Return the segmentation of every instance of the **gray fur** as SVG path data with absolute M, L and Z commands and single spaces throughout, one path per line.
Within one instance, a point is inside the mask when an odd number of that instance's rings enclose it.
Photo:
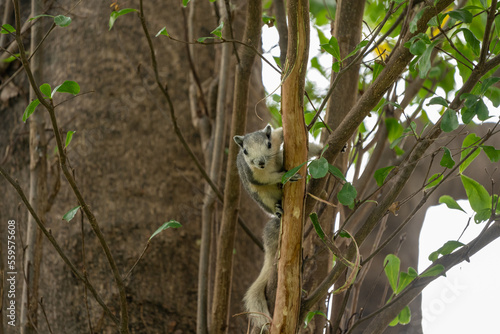
M 241 147 L 237 157 L 237 165 L 240 177 L 243 185 L 252 198 L 267 212 L 273 215 L 280 217 L 283 212 L 281 207 L 282 189 L 282 184 L 281 179 L 285 172 L 283 168 L 283 153 L 281 149 L 281 145 L 283 141 L 283 136 L 281 128 L 274 130 L 268 125 L 264 129 L 242 136 L 235 136 L 234 140 Z
M 272 315 L 270 314 L 266 296 L 266 286 L 273 268 L 276 265 L 275 260 L 278 244 L 280 227 L 280 219 L 276 218 L 273 218 L 265 225 L 263 239 L 265 252 L 264 263 L 259 275 L 253 284 L 249 288 L 244 297 L 245 306 L 249 316 L 253 329 L 252 333 L 268 333 L 270 319 L 272 319 Z
M 253 329 L 252 333 L 268 333 L 271 315 L 269 309 L 266 293 L 266 287 L 270 279 L 278 246 L 280 225 L 280 218 L 284 212 L 281 205 L 282 197 L 282 177 L 285 172 L 283 165 L 283 152 L 281 148 L 283 141 L 283 129 L 279 128 L 274 130 L 268 125 L 264 129 L 242 136 L 235 136 L 234 141 L 241 147 L 237 157 L 237 165 L 240 177 L 244 187 L 253 199 L 267 212 L 276 216 L 266 224 L 263 235 L 265 252 L 264 264 L 258 277 L 245 294 L 244 301 Z M 320 144 L 309 143 L 309 157 L 318 156 L 323 148 Z M 300 175 L 296 175 L 290 181 L 296 181 L 300 179 Z
M 253 199 L 267 212 L 280 218 L 283 212 L 281 203 L 282 199 L 282 177 L 285 173 L 283 165 L 283 152 L 281 148 L 283 141 L 283 131 L 281 127 L 274 130 L 268 124 L 264 129 L 242 136 L 234 136 L 234 140 L 240 147 L 240 151 L 237 156 L 237 166 L 242 183 L 244 187 Z M 322 146 L 314 143 L 309 143 L 309 157 L 316 156 L 321 153 Z M 296 181 L 301 178 L 297 173 L 290 181 Z

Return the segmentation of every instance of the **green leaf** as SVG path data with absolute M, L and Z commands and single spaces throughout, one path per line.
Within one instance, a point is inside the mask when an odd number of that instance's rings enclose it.
M 476 114 L 476 110 L 474 109 L 470 109 L 464 106 L 461 110 L 462 120 L 463 123 L 465 124 L 469 124 Z
M 500 150 L 495 149 L 493 146 L 481 146 L 481 147 L 490 160 L 490 161 L 494 163 L 500 161 Z
M 202 43 L 204 43 L 206 40 L 215 39 L 214 37 L 201 37 L 197 39 L 197 42 Z
M 468 10 L 462 9 L 456 9 L 458 10 L 454 10 L 446 13 L 450 16 L 450 17 L 458 21 L 460 21 L 466 23 L 471 23 L 473 18 L 473 15 Z
M 450 240 L 451 241 L 447 241 L 438 251 L 440 254 L 445 255 L 451 254 L 454 250 L 460 247 L 464 246 L 464 244 L 458 241 Z
M 354 50 L 347 55 L 344 59 L 346 59 L 354 55 L 361 49 L 366 46 L 369 42 L 368 40 L 363 40 L 356 46 Z
M 410 322 L 411 318 L 411 312 L 409 306 L 406 306 L 406 307 L 402 309 L 398 316 L 399 323 L 403 325 L 407 325 Z
M 417 62 L 417 63 L 419 67 L 419 74 L 420 78 L 425 78 L 431 67 L 431 57 L 434 46 L 438 44 L 440 42 L 439 40 L 435 40 L 428 46 L 424 52 L 420 57 Z
M 63 83 L 55 88 L 52 93 L 51 97 L 52 99 L 56 92 L 65 93 L 71 93 L 69 94 L 77 95 L 80 91 L 80 87 L 76 82 L 72 81 L 64 81 Z
M 489 113 L 488 108 L 482 99 L 480 99 L 475 106 L 475 112 L 477 116 L 480 121 L 484 121 L 488 119 L 489 117 Z
M 461 179 L 467 195 L 470 204 L 472 209 L 476 212 L 480 212 L 486 209 L 491 209 L 491 203 L 492 205 L 491 197 L 486 189 L 480 184 L 476 181 L 464 175 L 461 175 Z
M 303 167 L 306 162 L 304 162 L 298 166 L 293 168 L 285 173 L 282 177 L 282 183 L 285 184 Z
M 326 318 L 328 317 L 322 312 L 318 310 L 314 311 L 312 311 L 308 312 L 308 313 L 305 320 L 305 324 L 304 328 L 306 328 L 311 320 L 312 320 L 315 315 L 320 315 L 325 317 Z
M 390 143 L 391 143 L 398 138 L 403 134 L 403 128 L 402 126 L 397 119 L 389 117 L 385 119 L 385 123 L 388 133 L 388 139 Z
M 445 132 L 449 132 L 453 131 L 458 128 L 459 124 L 457 115 L 455 111 L 451 109 L 447 109 L 444 113 L 442 119 L 440 127 Z
M 429 44 L 431 43 L 429 36 L 423 33 L 420 33 L 415 36 L 414 36 L 407 42 L 403 45 L 407 48 L 410 48 L 412 44 L 419 40 L 422 40 L 424 43 Z
M 24 112 L 23 117 L 23 122 L 27 122 L 26 121 L 33 113 L 40 102 L 38 99 L 35 99 L 28 105 Z
M 430 268 L 420 275 L 418 276 L 421 277 L 432 277 L 440 275 L 445 269 L 445 267 L 443 265 L 439 264 Z
M 478 224 L 489 219 L 492 213 L 491 209 L 483 209 L 475 214 L 474 217 L 476 224 Z
M 330 54 L 336 59 L 340 61 L 341 59 L 340 55 L 340 51 L 337 39 L 333 36 L 332 36 L 329 41 L 328 44 L 322 44 L 320 45 L 324 50 Z
M 323 157 L 319 157 L 321 158 L 312 161 L 309 165 L 309 171 L 311 175 L 312 178 L 321 178 L 325 177 L 329 170 L 329 166 L 328 161 Z
M 396 296 L 398 294 L 406 288 L 416 277 L 408 273 L 402 272 L 401 272 L 399 276 L 399 283 L 396 291 L 395 292 Z
M 153 233 L 149 239 L 150 240 L 158 234 L 163 231 L 169 228 L 178 228 L 183 226 L 178 222 L 174 220 L 170 220 L 170 221 L 164 223 Z
M 340 70 L 340 63 L 339 61 L 335 61 L 332 65 L 332 70 L 336 73 L 338 73 Z
M 322 241 L 324 241 L 326 240 L 326 236 L 319 222 L 318 217 L 316 213 L 311 213 L 310 216 L 310 218 L 312 222 L 316 232 L 319 237 Z
M 3 24 L 1 27 L 0 33 L 3 34 L 12 34 L 16 32 L 15 28 L 12 25 L 8 24 Z
M 460 96 L 460 97 L 463 101 L 465 99 L 464 105 L 468 108 L 473 108 L 474 106 L 478 101 L 480 97 L 478 95 L 470 93 L 465 93 Z
M 190 0 L 182 0 L 182 5 L 185 7 L 187 7 L 187 3 L 188 4 Z
M 447 108 L 448 106 L 448 102 L 443 98 L 439 96 L 432 98 L 427 105 L 427 106 L 432 105 L 441 105 Z
M 427 44 L 422 40 L 420 39 L 416 41 L 409 47 L 410 54 L 411 52 L 413 55 L 420 56 L 424 53 L 427 48 Z
M 54 22 L 57 26 L 64 27 L 68 26 L 71 24 L 72 20 L 71 18 L 63 15 L 59 15 L 54 17 Z
M 329 163 L 328 170 L 329 172 L 338 179 L 347 182 L 346 178 L 345 177 L 341 171 L 336 167 L 330 164 Z
M 400 259 L 396 256 L 392 254 L 389 254 L 385 257 L 384 262 L 384 270 L 387 277 L 390 285 L 394 293 L 397 291 L 398 279 L 400 267 Z
M 66 138 L 65 144 L 65 148 L 66 146 L 67 148 L 70 143 L 72 139 L 73 135 L 76 131 L 68 131 Z
M 349 238 L 347 239 L 351 238 L 351 235 L 347 232 L 345 230 L 341 230 L 338 234 L 340 237 L 345 238 Z
M 440 254 L 442 255 L 446 255 L 450 254 L 456 249 L 460 247 L 464 246 L 464 244 L 458 241 L 457 241 L 452 240 L 447 242 L 441 247 L 437 250 L 433 252 L 429 255 L 429 260 L 433 262 L 437 260 Z
M 455 162 L 452 157 L 451 152 L 448 148 L 444 147 L 443 146 L 444 153 L 442 158 L 440 162 L 441 167 L 442 166 L 450 169 L 454 167 L 455 163 Z
M 157 37 L 161 35 L 167 36 L 168 37 L 170 36 L 166 29 L 166 27 L 164 27 L 154 36 Z
M 54 18 L 54 16 L 52 15 L 45 14 L 42 14 L 35 16 L 29 19 L 28 21 L 31 21 L 37 19 L 41 17 L 49 17 Z
M 481 139 L 481 138 L 477 137 L 474 133 L 471 133 L 465 138 L 462 144 L 462 149 L 461 156 L 460 160 L 464 160 L 462 164 L 460 165 L 459 170 L 460 173 L 463 173 L 465 170 L 481 152 L 478 148 L 477 150 L 475 145 L 478 145 Z M 465 157 L 474 149 L 476 149 L 466 160 Z
M 75 216 L 77 212 L 80 208 L 80 206 L 76 206 L 78 207 L 75 207 L 66 213 L 62 218 L 62 219 L 67 221 L 68 222 L 72 220 Z
M 423 15 L 425 11 L 424 8 L 418 12 L 410 23 L 409 25 L 411 34 L 412 33 L 415 33 L 418 27 L 417 28 L 417 24 L 420 19 Z
M 276 19 L 274 16 L 266 15 L 268 14 L 263 14 L 262 16 L 262 20 L 263 22 L 271 27 L 273 26 Z
M 465 213 L 466 213 L 456 201 L 454 198 L 448 195 L 444 195 L 439 198 L 439 203 L 445 203 L 448 208 L 453 209 L 459 210 Z
M 499 88 L 495 86 L 490 86 L 487 91 L 484 95 L 486 97 L 490 100 L 495 108 L 498 108 L 500 105 L 500 90 Z
M 476 56 L 479 56 L 480 52 L 480 42 L 473 33 L 469 29 L 465 28 L 460 28 L 454 32 L 452 36 L 453 36 L 459 32 L 463 32 L 463 34 L 468 46 L 470 46 L 473 52 Z
M 311 60 L 311 67 L 314 68 L 320 72 L 323 77 L 328 78 L 328 76 L 325 70 L 321 65 L 317 57 L 313 57 Z
M 481 87 L 480 94 L 483 95 L 485 94 L 489 87 L 498 82 L 499 80 L 500 82 L 500 77 L 490 77 L 482 81 Z
M 346 182 L 338 193 L 337 198 L 341 204 L 348 206 L 354 205 L 354 201 L 357 195 L 357 191 L 356 190 L 352 185 L 351 183 L 347 182 Z
M 439 173 L 436 173 L 428 179 L 427 184 L 425 187 L 425 189 L 428 189 L 434 187 L 440 183 L 443 178 L 443 174 Z
M 109 30 L 111 30 L 117 18 L 123 15 L 127 14 L 131 12 L 137 12 L 137 10 L 135 9 L 130 8 L 127 8 L 116 11 L 111 12 L 109 22 Z
M 220 38 L 222 38 L 222 31 L 224 24 L 224 23 L 222 20 L 218 27 L 214 29 L 214 30 L 210 33 Z
M 433 262 L 437 260 L 439 255 L 439 252 L 435 251 L 431 253 L 428 258 L 431 262 Z
M 373 66 L 373 80 L 374 82 L 385 67 L 385 63 L 379 61 L 375 61 L 374 65 Z
M 395 317 L 389 324 L 390 327 L 393 327 L 399 324 L 399 315 Z
M 10 56 L 1 60 L 1 62 L 5 63 L 9 63 L 15 61 L 17 58 L 18 60 L 20 55 L 18 52 L 17 54 Z
M 391 170 L 395 168 L 395 166 L 390 166 L 382 168 L 381 168 L 375 171 L 374 176 L 375 179 L 377 184 L 379 187 L 383 185 L 384 182 Z
M 49 84 L 45 83 L 40 86 L 40 91 L 47 97 L 51 97 L 51 86 Z

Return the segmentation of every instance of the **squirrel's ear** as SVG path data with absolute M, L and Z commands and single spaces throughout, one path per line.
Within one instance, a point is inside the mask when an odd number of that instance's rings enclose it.
M 271 136 L 272 130 L 273 130 L 270 124 L 269 124 L 264 128 L 263 132 L 264 131 L 268 138 L 272 137 Z
M 243 141 L 244 137 L 242 136 L 234 136 L 233 138 L 237 145 L 241 147 L 243 147 Z

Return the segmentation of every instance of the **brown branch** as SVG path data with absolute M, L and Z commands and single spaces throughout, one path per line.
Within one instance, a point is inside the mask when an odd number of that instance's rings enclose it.
M 94 287 L 82 273 L 80 273 L 76 267 L 67 256 L 53 236 L 50 231 L 46 229 L 45 224 L 40 219 L 26 197 L 23 191 L 17 182 L 0 166 L 0 173 L 12 186 L 16 190 L 22 201 L 43 233 L 47 238 L 61 258 L 68 266 L 72 272 L 90 291 L 103 310 L 105 314 L 107 314 L 113 322 L 117 325 L 119 324 L 119 320 L 110 310 Z
M 405 46 L 403 42 L 399 47 L 394 50 L 389 62 L 382 72 L 368 90 L 364 93 L 339 126 L 328 138 L 327 142 L 328 148 L 323 155 L 332 165 L 340 153 L 345 144 L 356 130 L 363 120 L 376 105 L 382 96 L 393 83 L 405 70 L 413 56 Z M 434 16 L 452 3 L 452 0 L 442 0 L 437 3 L 435 7 L 427 7 L 417 25 L 417 30 L 413 33 L 409 33 L 405 36 L 404 41 L 408 40 L 417 34 L 426 30 L 428 21 Z M 310 182 L 308 191 L 314 194 L 319 194 L 324 187 L 326 180 L 324 179 L 315 179 Z M 306 215 L 311 212 L 316 202 L 312 197 L 306 198 Z
M 215 278 L 215 283 L 213 298 L 210 330 L 210 334 L 226 333 L 230 290 L 232 278 L 232 267 L 235 232 L 235 225 L 238 218 L 240 195 L 240 183 L 236 165 L 236 158 L 239 148 L 232 139 L 229 144 L 229 150 L 226 174 L 221 226 L 218 238 L 218 250 L 216 259 Z M 236 68 L 235 84 L 232 115 L 231 132 L 231 137 L 245 132 L 248 103 L 248 94 L 250 78 L 255 56 L 254 48 L 260 43 L 262 3 L 258 1 L 251 1 L 247 3 L 246 16 L 246 23 L 243 40 L 251 42 L 252 48 L 242 48 L 240 55 L 240 62 Z
M 216 199 L 216 195 L 212 189 L 208 188 L 203 202 L 202 213 L 202 220 L 201 239 L 199 263 L 198 282 L 197 319 L 197 334 L 207 333 L 208 313 L 208 302 L 210 254 L 213 221 Z M 220 64 L 214 129 L 212 137 L 213 148 L 212 150 L 211 161 L 207 161 L 207 165 L 210 165 L 210 178 L 218 183 L 220 179 L 224 152 L 225 128 L 225 110 L 231 51 L 229 44 L 222 44 L 221 49 Z M 224 27 L 222 34 L 225 38 L 232 33 L 229 17 L 229 9 L 225 2 L 219 0 L 220 20 Z
M 328 101 L 330 97 L 333 93 L 343 74 L 347 72 L 351 67 L 358 63 L 359 60 L 363 57 L 365 53 L 368 48 L 373 42 L 389 18 L 393 11 L 394 2 L 391 2 L 390 7 L 386 15 L 367 45 L 361 50 L 358 53 L 349 63 L 347 66 L 343 67 L 337 74 L 330 87 L 315 115 L 309 125 L 307 130 L 310 130 L 316 121 Z M 401 4 L 395 9 L 397 10 Z
M 479 62 L 483 64 L 486 60 L 489 50 L 490 36 L 491 38 L 490 33 L 495 17 L 497 5 L 497 0 L 492 0 L 491 6 L 488 13 L 483 40 L 483 43 L 482 48 L 480 54 L 480 58 Z
M 373 229 L 381 218 L 386 214 L 388 208 L 395 200 L 411 175 L 418 162 L 427 149 L 432 143 L 442 132 L 440 128 L 441 121 L 440 119 L 428 133 L 426 137 L 421 139 L 408 157 L 395 178 L 394 183 L 390 191 L 372 212 L 362 227 L 356 234 L 354 239 L 361 245 L 368 235 Z M 500 56 L 496 56 L 481 67 L 479 63 L 475 68 L 468 79 L 457 93 L 454 100 L 450 104 L 449 109 L 458 110 L 463 102 L 460 98 L 462 94 L 470 92 L 483 75 L 496 66 L 500 64 Z M 347 268 L 341 263 L 338 263 L 320 285 L 303 303 L 304 305 L 302 313 L 305 316 L 304 312 L 326 293 L 330 287 Z M 348 259 L 353 259 L 356 251 L 354 245 L 350 245 L 345 257 Z
M 284 140 L 284 170 L 289 170 L 307 160 L 307 133 L 304 121 L 303 110 L 305 78 L 309 51 L 309 3 L 305 0 L 289 0 L 287 4 L 288 22 L 288 41 L 287 58 L 284 70 L 282 89 L 283 130 Z M 283 201 L 283 213 L 281 228 L 281 238 L 278 265 L 278 279 L 273 319 L 271 326 L 271 334 L 286 333 L 296 333 L 299 327 L 300 301 L 302 288 L 301 284 L 302 244 L 304 217 L 305 177 L 306 167 L 302 166 L 300 173 L 303 177 L 298 182 L 288 183 L 284 186 Z
M 420 295 L 423 289 L 440 276 L 429 277 L 418 277 L 399 295 L 377 312 L 364 318 L 367 320 L 372 319 L 364 333 L 371 334 L 377 334 L 382 333 L 389 324 L 399 313 L 403 308 Z M 500 221 L 497 221 L 488 228 L 482 231 L 481 234 L 469 243 L 453 253 L 442 257 L 435 261 L 427 270 L 437 265 L 442 265 L 444 268 L 443 274 L 464 260 L 469 261 L 470 256 L 475 254 L 493 241 L 500 237 Z

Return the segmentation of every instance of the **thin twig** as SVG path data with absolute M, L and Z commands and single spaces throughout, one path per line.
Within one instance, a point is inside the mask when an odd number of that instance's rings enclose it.
M 86 287 L 90 290 L 95 299 L 101 306 L 105 312 L 115 324 L 119 325 L 119 320 L 111 311 L 104 302 L 99 294 L 94 287 L 78 270 L 64 252 L 50 232 L 46 228 L 44 224 L 40 219 L 27 199 L 23 191 L 17 182 L 0 166 L 0 173 L 13 187 L 17 192 L 26 207 L 35 220 L 38 226 L 62 259 L 69 267 L 72 272 L 78 279 L 84 283 Z

